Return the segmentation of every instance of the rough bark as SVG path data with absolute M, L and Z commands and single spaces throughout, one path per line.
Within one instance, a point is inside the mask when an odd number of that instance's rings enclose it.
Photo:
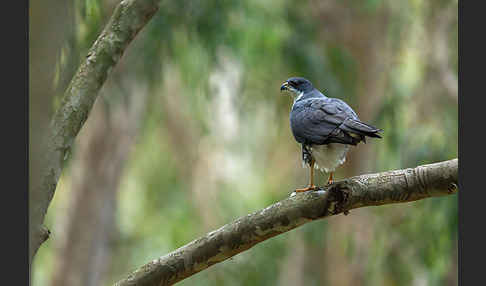
M 113 68 L 118 62 L 129 44 L 157 11 L 159 7 L 159 0 L 123 0 L 116 8 L 110 20 L 101 34 L 91 48 L 85 60 L 78 69 L 65 93 L 60 107 L 56 112 L 51 122 L 49 133 L 46 144 L 45 157 L 39 176 L 38 183 L 33 186 L 30 193 L 31 199 L 30 214 L 29 266 L 32 262 L 33 257 L 42 243 L 48 238 L 48 232 L 42 224 L 49 205 L 53 197 L 64 162 L 67 158 L 75 138 L 85 122 L 103 84 Z
M 458 176 L 458 159 L 452 160 L 400 170 L 389 171 L 375 174 L 362 175 L 337 182 L 329 187 L 322 188 L 318 191 L 295 194 L 264 209 L 242 217 L 158 259 L 152 261 L 144 265 L 123 280 L 119 281 L 116 285 L 171 285 L 211 266 L 244 251 L 269 238 L 286 232 L 311 221 L 342 213 L 347 214 L 350 209 L 388 204 L 409 202 L 430 197 L 435 197 L 453 194 L 457 192 Z

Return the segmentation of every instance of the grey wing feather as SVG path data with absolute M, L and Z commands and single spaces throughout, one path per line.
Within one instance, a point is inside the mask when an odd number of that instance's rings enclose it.
M 380 137 L 375 133 L 382 130 L 361 122 L 354 111 L 342 101 L 335 99 L 312 98 L 301 102 L 296 102 L 290 114 L 291 128 L 295 138 L 299 143 L 308 144 L 320 144 L 338 143 L 356 145 L 361 141 L 365 141 L 365 136 L 376 137 Z

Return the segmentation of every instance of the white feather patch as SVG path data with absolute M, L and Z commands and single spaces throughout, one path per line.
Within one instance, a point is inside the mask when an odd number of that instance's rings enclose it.
M 315 158 L 316 162 L 314 166 L 315 168 L 325 172 L 334 172 L 336 168 L 344 163 L 346 159 L 346 155 L 349 149 L 349 145 L 333 143 L 325 145 L 312 145 L 310 149 L 311 154 Z

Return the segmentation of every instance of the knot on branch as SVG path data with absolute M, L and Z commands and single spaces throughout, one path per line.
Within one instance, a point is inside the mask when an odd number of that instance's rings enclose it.
M 47 227 L 41 225 L 39 228 L 39 238 L 41 242 L 42 243 L 46 241 L 50 236 L 51 232 L 50 231 Z
M 338 214 L 342 212 L 345 216 L 349 214 L 349 210 L 347 209 L 348 201 L 350 194 L 350 190 L 344 182 L 336 182 L 327 187 L 327 191 L 329 192 L 328 203 L 328 214 L 333 215 Z
M 457 184 L 453 183 L 451 183 L 448 188 L 448 192 L 449 194 L 453 194 L 453 193 L 457 192 L 458 188 Z

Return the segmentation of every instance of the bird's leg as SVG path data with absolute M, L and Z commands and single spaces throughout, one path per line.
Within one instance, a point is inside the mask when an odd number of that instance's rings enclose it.
M 315 187 L 314 182 L 314 166 L 315 160 L 312 160 L 311 163 L 310 169 L 311 167 L 310 174 L 310 187 Z
M 304 163 L 309 165 L 310 166 L 312 162 L 313 158 L 308 148 L 309 148 L 308 146 L 303 144 L 302 147 L 302 159 Z
M 331 185 L 333 182 L 333 172 L 330 172 L 330 175 L 328 180 L 327 185 Z
M 314 167 L 315 161 L 316 160 L 312 159 L 310 165 L 310 183 L 308 187 L 301 189 L 297 189 L 294 191 L 299 192 L 304 192 L 314 190 L 318 188 L 314 185 Z

